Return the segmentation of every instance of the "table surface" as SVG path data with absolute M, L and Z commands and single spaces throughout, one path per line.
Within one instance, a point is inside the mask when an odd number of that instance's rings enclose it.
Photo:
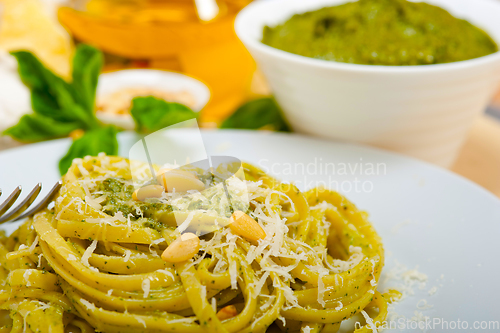
M 500 121 L 494 118 L 485 115 L 477 119 L 469 132 L 468 137 L 455 163 L 451 168 L 451 170 L 475 182 L 493 193 L 500 198 Z

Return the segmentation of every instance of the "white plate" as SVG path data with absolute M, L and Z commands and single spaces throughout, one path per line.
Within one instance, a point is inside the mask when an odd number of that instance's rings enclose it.
M 476 322 L 500 321 L 500 308 L 497 303 L 500 292 L 499 272 L 500 236 L 500 201 L 490 193 L 469 181 L 442 169 L 399 155 L 361 146 L 323 141 L 296 135 L 239 131 L 204 131 L 203 136 L 208 153 L 212 155 L 231 155 L 263 167 L 274 168 L 271 173 L 285 180 L 298 182 L 299 187 L 304 188 L 304 179 L 308 188 L 322 181 L 335 181 L 344 186 L 344 193 L 359 207 L 369 212 L 373 223 L 384 241 L 387 254 L 385 274 L 394 267 L 395 259 L 410 269 L 418 266 L 418 270 L 428 276 L 428 282 L 424 290 L 414 287 L 415 294 L 394 305 L 397 313 L 411 318 L 416 310 L 431 318 L 430 322 L 442 320 L 462 325 L 466 322 L 470 330 Z M 0 153 L 0 185 L 5 193 L 10 193 L 17 184 L 29 189 L 41 181 L 45 186 L 43 193 L 58 179 L 57 163 L 70 144 L 70 140 L 64 139 L 50 142 L 30 145 Z M 122 133 L 120 137 L 120 153 L 126 156 L 129 148 L 137 139 L 133 133 Z M 181 130 L 179 138 L 188 141 L 194 137 L 194 130 Z M 416 305 L 423 298 L 434 307 L 426 310 L 418 310 Z M 379 174 L 369 172 L 369 163 L 379 164 Z M 325 167 L 328 162 L 330 173 L 320 174 L 319 164 Z M 289 166 L 297 166 L 297 172 L 283 174 Z M 355 191 L 355 184 L 364 185 L 366 191 Z M 436 294 L 429 296 L 429 290 L 437 286 Z M 308 164 L 310 173 L 300 171 L 302 165 L 307 169 Z M 338 169 L 335 175 L 331 172 L 332 165 Z M 434 327 L 435 331 L 443 331 L 439 325 Z M 344 164 L 347 168 L 345 173 L 341 172 Z M 315 162 L 318 167 L 316 171 L 312 170 Z M 350 192 L 347 184 L 353 185 Z

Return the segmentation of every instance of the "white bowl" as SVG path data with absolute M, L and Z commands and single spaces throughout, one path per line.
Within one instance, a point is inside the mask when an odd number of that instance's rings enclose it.
M 500 83 L 500 52 L 470 60 L 444 64 L 413 66 L 383 66 L 348 64 L 304 57 L 276 49 L 261 43 L 263 26 L 282 23 L 295 14 L 343 3 L 347 0 L 268 0 L 253 2 L 238 14 L 235 24 L 236 33 L 256 60 L 267 79 L 277 100 L 294 130 L 308 134 L 369 144 L 403 153 L 446 167 L 453 162 L 471 124 L 475 117 L 483 111 Z M 458 18 L 463 18 L 484 29 L 500 45 L 500 2 L 493 0 L 430 0 L 426 2 L 442 7 Z
M 125 88 L 152 88 L 158 90 L 163 90 L 169 92 L 176 92 L 187 91 L 194 97 L 195 103 L 192 111 L 200 111 L 208 102 L 210 98 L 210 90 L 205 84 L 193 78 L 183 74 L 167 71 L 148 69 L 128 69 L 105 73 L 100 75 L 97 88 L 96 99 L 98 101 L 105 96 Z M 125 129 L 133 130 L 135 126 L 135 123 L 130 115 L 117 115 L 99 112 L 97 114 L 98 119 L 105 123 L 116 125 Z

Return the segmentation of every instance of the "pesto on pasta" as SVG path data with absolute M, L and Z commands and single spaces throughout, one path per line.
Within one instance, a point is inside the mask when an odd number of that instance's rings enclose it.
M 241 199 L 236 185 L 224 193 L 208 187 L 202 197 L 190 190 L 191 200 L 182 193 L 162 193 L 161 198 L 139 201 L 140 193 L 134 191 L 128 160 L 120 157 L 101 155 L 75 160 L 63 179 L 64 183 L 54 203 L 22 224 L 12 235 L 0 235 L 0 312 L 9 316 L 0 322 L 0 332 L 193 332 L 266 332 L 270 326 L 288 332 L 336 332 L 343 321 L 361 312 L 367 323 L 357 332 L 372 332 L 369 324 L 382 325 L 387 315 L 387 304 L 398 292 L 381 294 L 377 288 L 384 261 L 384 252 L 380 238 L 365 214 L 339 193 L 317 188 L 302 192 L 291 184 L 282 183 L 253 166 L 243 163 L 248 206 Z M 198 246 L 190 258 L 180 261 L 164 260 L 166 249 L 173 248 L 192 221 L 216 224 L 217 228 L 208 228 L 202 233 L 193 232 Z M 258 237 L 245 236 L 246 229 L 231 224 L 236 208 L 232 207 L 230 212 L 218 208 L 228 194 L 238 211 L 252 226 L 261 230 Z M 184 216 L 182 229 L 174 217 Z M 197 179 L 202 183 L 210 180 L 201 174 Z

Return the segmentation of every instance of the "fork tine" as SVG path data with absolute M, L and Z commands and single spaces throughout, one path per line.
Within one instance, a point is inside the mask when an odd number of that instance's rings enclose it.
M 0 223 L 6 222 L 15 218 L 24 212 L 33 202 L 41 191 L 41 183 L 38 183 L 23 201 L 15 208 L 10 212 L 4 216 L 0 218 Z
M 27 212 L 20 216 L 16 218 L 15 219 L 14 221 L 23 219 L 24 218 L 34 214 L 47 205 L 51 202 L 54 196 L 55 196 L 62 185 L 62 180 L 59 180 L 53 187 L 49 192 L 45 198 L 38 204 Z
M 1 216 L 12 206 L 19 196 L 22 190 L 22 186 L 18 186 L 5 201 L 1 206 L 0 204 L 0 216 Z

